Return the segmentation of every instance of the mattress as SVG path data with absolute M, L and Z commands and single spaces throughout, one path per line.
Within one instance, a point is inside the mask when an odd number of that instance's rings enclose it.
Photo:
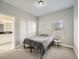
M 29 41 L 30 40 L 32 40 L 43 44 L 44 46 L 45 51 L 46 50 L 50 43 L 54 40 L 53 37 L 54 36 L 33 36 L 35 37 L 30 37 Z

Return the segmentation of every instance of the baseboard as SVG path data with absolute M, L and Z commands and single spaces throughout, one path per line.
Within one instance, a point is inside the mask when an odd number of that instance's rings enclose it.
M 73 48 L 73 46 L 65 44 L 62 44 L 62 46 L 70 48 Z
M 78 57 L 78 54 L 75 48 L 73 46 L 73 49 L 77 57 Z
M 16 48 L 17 49 L 23 44 L 19 44 Z
M 75 48 L 73 46 L 65 44 L 63 44 L 61 45 L 65 47 L 72 48 L 73 49 L 77 57 L 78 57 L 78 55 Z

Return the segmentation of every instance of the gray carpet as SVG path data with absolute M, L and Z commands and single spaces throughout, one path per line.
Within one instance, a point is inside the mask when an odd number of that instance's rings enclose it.
M 45 54 L 43 57 L 43 59 L 77 59 L 77 58 L 73 50 L 73 49 L 68 48 L 64 47 L 60 47 L 56 48 L 57 47 L 51 47 Z M 0 55 L 0 59 L 40 59 L 40 53 L 34 50 L 33 53 L 30 53 L 28 49 L 14 49 L 16 50 L 11 50 L 3 53 L 1 54 Z

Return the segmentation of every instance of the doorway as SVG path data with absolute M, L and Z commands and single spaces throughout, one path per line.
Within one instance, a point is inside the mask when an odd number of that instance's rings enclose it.
M 0 53 L 7 51 L 11 49 L 13 49 L 13 45 L 14 35 L 14 18 L 11 16 L 4 15 L 0 15 Z

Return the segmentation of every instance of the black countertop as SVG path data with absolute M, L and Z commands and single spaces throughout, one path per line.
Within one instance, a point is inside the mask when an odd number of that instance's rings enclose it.
M 12 34 L 12 31 L 3 31 L 5 32 L 0 32 L 0 34 Z

